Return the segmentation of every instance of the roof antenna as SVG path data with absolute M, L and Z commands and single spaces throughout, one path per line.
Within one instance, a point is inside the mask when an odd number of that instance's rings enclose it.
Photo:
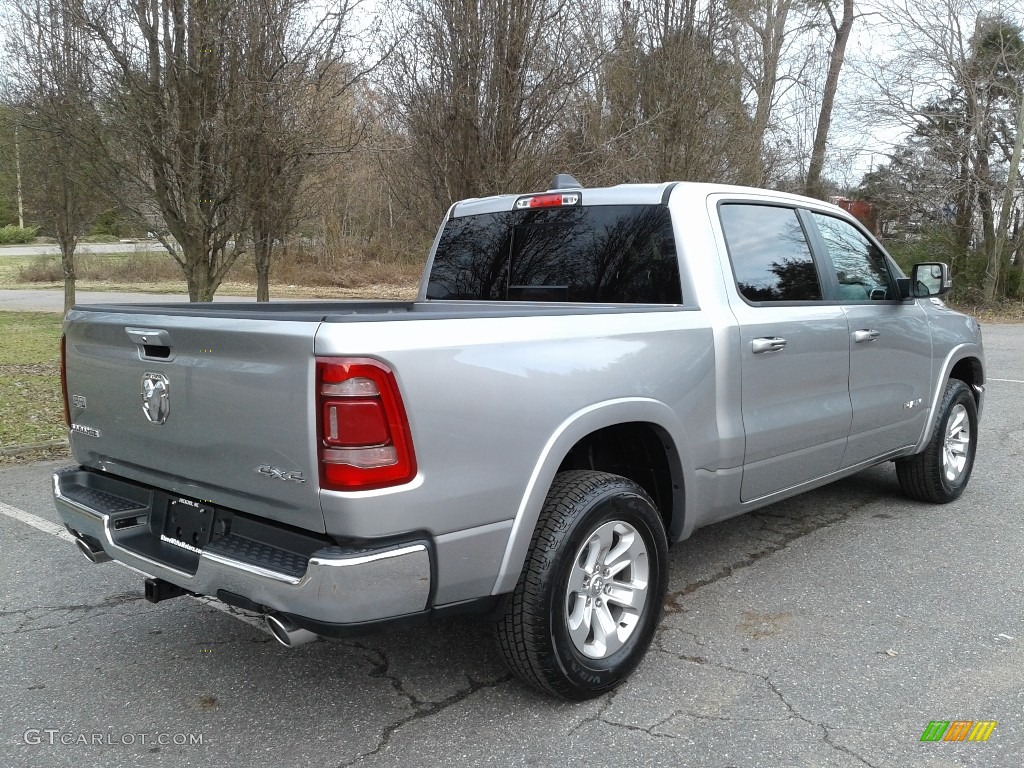
M 565 173 L 557 173 L 554 179 L 551 189 L 555 190 L 562 189 L 583 189 L 583 186 L 576 178 L 569 174 Z

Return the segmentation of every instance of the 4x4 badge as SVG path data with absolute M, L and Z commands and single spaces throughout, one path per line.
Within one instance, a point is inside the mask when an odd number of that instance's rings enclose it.
M 143 376 L 141 397 L 143 401 L 143 411 L 147 419 L 154 424 L 161 425 L 166 422 L 169 414 L 169 384 L 167 379 L 163 374 L 146 372 Z
M 305 479 L 301 471 L 287 471 L 268 465 L 261 465 L 255 468 L 255 472 L 264 476 L 282 480 L 304 483 Z

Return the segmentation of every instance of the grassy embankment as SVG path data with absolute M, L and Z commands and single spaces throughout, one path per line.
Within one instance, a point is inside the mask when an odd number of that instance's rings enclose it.
M 349 298 L 406 299 L 415 296 L 422 264 L 399 260 L 383 261 L 312 257 L 307 254 L 300 258 L 277 261 L 271 275 L 271 298 Z M 76 258 L 77 290 L 127 291 L 154 293 L 185 293 L 186 285 L 179 267 L 166 253 L 141 251 L 130 253 L 104 254 L 79 254 Z M 0 288 L 17 289 L 63 289 L 63 276 L 58 256 L 1 256 L 0 261 Z M 241 258 L 216 293 L 223 296 L 251 296 L 255 294 L 256 277 L 250 260 Z
M 0 464 L 15 459 L 40 458 L 50 453 L 62 453 L 63 449 L 51 444 L 66 437 L 59 379 L 59 342 L 61 331 L 61 316 L 53 313 L 0 312 L 0 430 Z M 47 446 L 13 457 L 4 455 L 5 450 L 26 444 Z

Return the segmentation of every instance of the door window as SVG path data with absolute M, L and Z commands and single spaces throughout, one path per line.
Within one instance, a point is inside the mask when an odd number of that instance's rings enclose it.
M 750 302 L 784 302 L 821 300 L 822 296 L 820 281 L 804 231 L 795 209 L 786 207 L 730 203 L 720 205 L 720 216 L 737 287 L 741 295 Z
M 885 255 L 878 247 L 855 227 L 842 219 L 818 213 L 811 213 L 812 218 L 826 246 L 838 283 L 839 299 L 845 302 L 897 299 Z

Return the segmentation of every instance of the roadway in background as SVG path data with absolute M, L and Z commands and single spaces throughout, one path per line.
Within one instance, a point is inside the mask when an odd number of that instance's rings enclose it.
M 140 240 L 129 243 L 79 243 L 76 248 L 75 255 L 91 254 L 129 253 L 140 252 L 161 251 L 166 252 L 165 248 L 157 241 Z M 31 244 L 24 245 L 0 246 L 0 257 L 9 256 L 29 256 L 60 255 L 60 249 L 58 245 L 52 244 Z
M 14 311 L 63 312 L 64 302 L 64 290 L 44 289 L 0 289 L 0 310 Z M 76 294 L 76 303 L 81 305 L 92 304 L 103 304 L 176 303 L 189 301 L 187 290 L 183 287 L 180 293 L 158 293 L 91 291 L 77 289 Z M 215 295 L 214 302 L 255 302 L 255 296 L 245 296 Z M 301 301 L 304 299 L 286 299 L 290 301 Z

